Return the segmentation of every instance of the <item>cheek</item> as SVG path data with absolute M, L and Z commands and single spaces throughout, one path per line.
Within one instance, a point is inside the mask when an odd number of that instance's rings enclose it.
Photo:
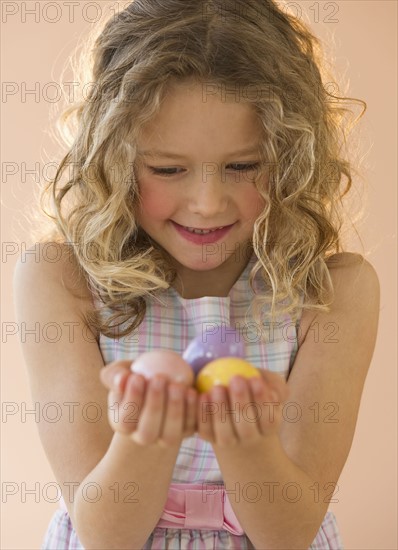
M 266 203 L 262 196 L 258 192 L 256 189 L 252 189 L 249 193 L 248 191 L 243 199 L 242 197 L 242 202 L 245 206 L 245 211 L 246 217 L 252 219 L 254 222 L 264 209 Z
M 172 214 L 175 202 L 170 194 L 160 189 L 158 185 L 154 185 L 148 182 L 144 182 L 138 187 L 140 188 L 141 204 L 141 216 L 149 216 L 152 220 L 168 218 Z

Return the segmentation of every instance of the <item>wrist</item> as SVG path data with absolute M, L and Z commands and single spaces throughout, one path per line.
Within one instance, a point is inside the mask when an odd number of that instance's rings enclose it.
M 134 456 L 158 456 L 163 459 L 168 456 L 172 457 L 178 453 L 181 445 L 182 440 L 172 445 L 166 445 L 159 441 L 156 442 L 149 445 L 142 445 L 135 441 L 131 436 L 133 434 L 126 434 L 119 432 L 115 432 L 110 445 L 108 452 L 115 452 L 123 457 Z

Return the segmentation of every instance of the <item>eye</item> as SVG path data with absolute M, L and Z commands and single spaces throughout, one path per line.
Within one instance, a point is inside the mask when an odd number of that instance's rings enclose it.
M 175 171 L 179 169 L 177 168 L 162 168 L 148 167 L 152 173 L 159 175 L 162 175 L 167 177 L 175 175 L 176 173 Z
M 153 174 L 156 174 L 164 176 L 175 176 L 177 168 L 155 168 L 152 166 L 148 166 L 148 167 Z
M 250 164 L 231 164 L 227 166 L 230 166 L 235 167 L 234 170 L 238 171 L 242 171 L 254 169 L 258 167 L 259 165 L 259 163 L 254 163 Z
M 259 163 L 251 163 L 241 164 L 237 163 L 235 164 L 231 164 L 226 166 L 226 170 L 229 167 L 234 167 L 232 168 L 234 171 L 241 172 L 256 169 L 259 165 Z M 160 168 L 152 167 L 148 166 L 149 170 L 154 174 L 163 176 L 168 177 L 175 175 L 178 168 Z

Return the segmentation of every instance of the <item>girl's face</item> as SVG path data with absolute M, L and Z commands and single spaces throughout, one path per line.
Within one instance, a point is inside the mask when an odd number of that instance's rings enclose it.
M 253 234 L 253 224 L 265 205 L 253 182 L 256 172 L 255 164 L 260 162 L 258 148 L 261 128 L 252 107 L 230 96 L 212 95 L 205 95 L 207 85 L 179 83 L 172 88 L 162 104 L 160 112 L 143 130 L 137 145 L 136 173 L 141 197 L 141 206 L 137 214 L 137 221 L 144 231 L 176 260 L 177 271 L 186 272 L 190 270 L 205 272 L 219 268 L 225 262 L 235 263 L 238 271 L 246 265 L 248 260 L 247 250 Z M 212 229 L 222 227 L 227 229 L 204 237 L 184 231 L 184 227 L 199 229 Z

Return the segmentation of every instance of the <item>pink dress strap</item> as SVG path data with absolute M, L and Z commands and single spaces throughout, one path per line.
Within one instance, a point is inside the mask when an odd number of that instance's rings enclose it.
M 183 483 L 172 483 L 169 488 L 167 501 L 162 515 L 156 527 L 167 528 L 211 530 L 226 530 L 235 535 L 243 535 L 244 532 L 231 506 L 223 485 L 221 484 L 211 484 L 203 483 L 199 484 Z

